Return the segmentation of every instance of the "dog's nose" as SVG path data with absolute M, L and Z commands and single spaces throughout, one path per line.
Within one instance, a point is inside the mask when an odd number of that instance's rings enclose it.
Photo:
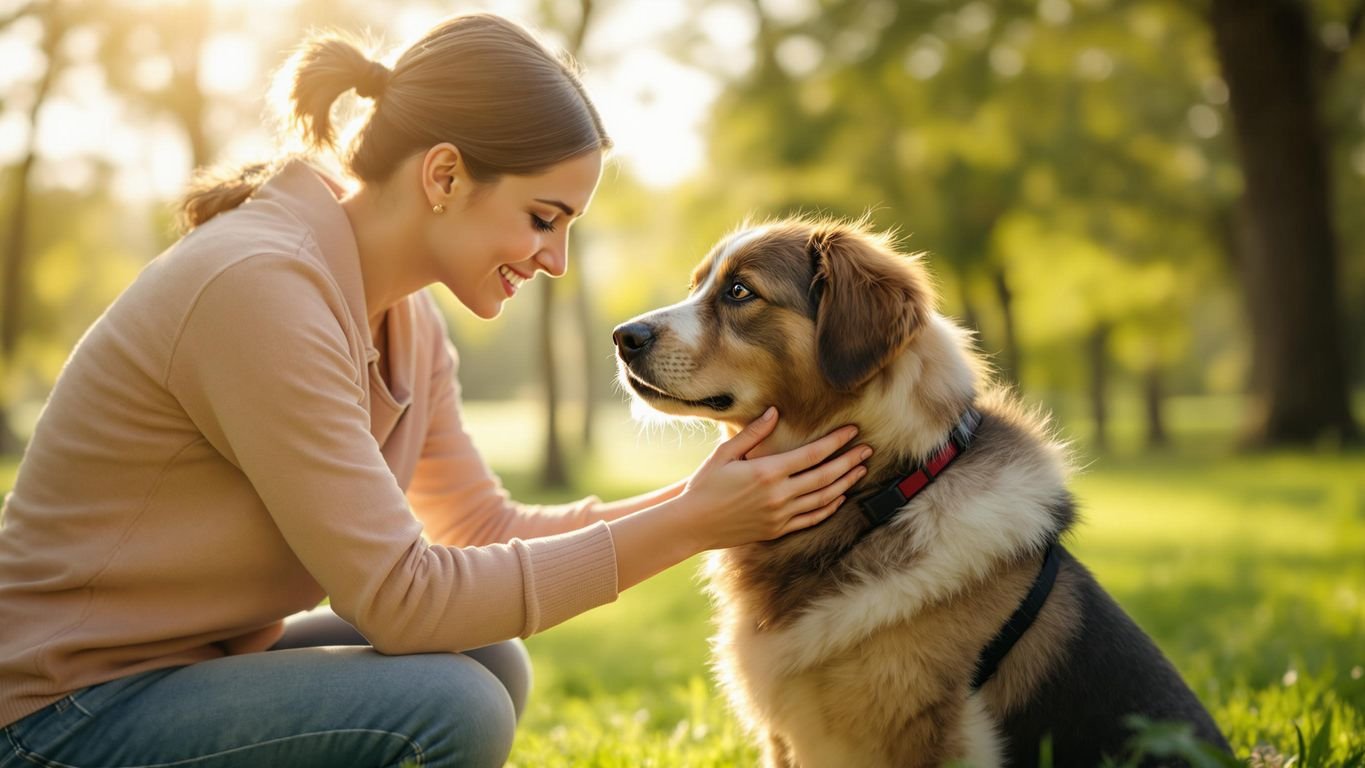
M 648 348 L 654 339 L 652 330 L 648 324 L 641 322 L 630 322 L 617 327 L 613 333 L 613 339 L 621 357 L 628 363 Z

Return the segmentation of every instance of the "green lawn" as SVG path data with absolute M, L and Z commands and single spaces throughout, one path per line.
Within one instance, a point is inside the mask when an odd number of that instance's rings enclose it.
M 1175 662 L 1243 757 L 1262 743 L 1290 756 L 1297 753 L 1296 723 L 1310 739 L 1331 711 L 1333 765 L 1365 743 L 1365 453 L 1304 452 L 1240 455 L 1231 451 L 1235 408 L 1226 401 L 1183 400 L 1171 403 L 1177 448 L 1168 454 L 1142 454 L 1131 420 L 1115 425 L 1115 453 L 1096 458 L 1077 440 L 1083 470 L 1073 483 L 1084 517 L 1069 546 Z M 717 696 L 707 674 L 708 607 L 695 582 L 696 562 L 688 562 L 626 593 L 617 601 L 529 639 L 538 678 L 531 708 L 511 758 L 518 766 L 717 766 L 754 764 L 755 754 Z M 710 443 L 702 434 L 643 433 L 617 412 L 603 419 L 598 449 L 581 461 L 577 493 L 593 492 L 607 499 L 632 494 L 682 476 L 706 454 Z M 469 408 L 470 429 L 518 499 L 564 499 L 574 494 L 537 494 L 529 480 L 535 456 L 525 456 L 526 435 L 539 434 L 523 408 L 479 405 Z M 1072 438 L 1086 435 L 1087 425 L 1072 421 Z
M 1232 453 L 1228 404 L 1189 400 L 1172 403 L 1178 449 L 1150 456 L 1133 449 L 1135 429 L 1120 425 L 1115 453 L 1098 458 L 1079 448 L 1084 470 L 1073 484 L 1085 518 L 1069 545 L 1168 654 L 1211 710 L 1241 756 L 1264 743 L 1287 755 L 1297 754 L 1296 724 L 1310 739 L 1326 716 L 1332 714 L 1332 759 L 1318 764 L 1336 764 L 1365 743 L 1365 453 L 1302 452 L 1243 455 Z M 695 581 L 696 562 L 687 562 L 624 594 L 616 601 L 530 639 L 537 680 L 530 707 L 511 759 L 516 766 L 721 766 L 754 764 L 755 754 L 717 696 L 707 676 L 708 607 Z M 576 488 L 561 492 L 536 492 L 531 479 L 539 447 L 538 409 L 521 404 L 470 404 L 467 416 L 475 439 L 518 499 L 563 501 L 591 491 L 607 499 L 637 493 L 685 476 L 709 451 L 710 439 L 700 432 L 641 431 L 615 406 L 600 416 L 597 449 L 574 457 Z M 0 464 L 0 488 L 8 488 L 14 466 Z

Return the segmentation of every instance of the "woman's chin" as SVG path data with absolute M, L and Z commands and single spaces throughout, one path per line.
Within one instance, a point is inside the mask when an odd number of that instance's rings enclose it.
M 461 303 L 473 314 L 479 318 L 485 320 L 493 320 L 501 315 L 504 305 L 504 301 L 500 300 L 488 301 L 482 301 L 477 303 L 465 301 L 461 298 Z

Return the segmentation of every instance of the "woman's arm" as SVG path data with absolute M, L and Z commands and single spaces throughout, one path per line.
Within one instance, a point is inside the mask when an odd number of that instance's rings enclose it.
M 685 489 L 689 478 L 685 478 L 665 487 L 632 497 L 611 502 L 596 501 L 588 508 L 592 521 L 600 520 L 610 522 L 647 508 L 655 506 L 675 498 Z

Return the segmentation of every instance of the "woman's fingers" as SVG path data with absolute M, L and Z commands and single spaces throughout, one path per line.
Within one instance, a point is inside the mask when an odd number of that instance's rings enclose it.
M 794 476 L 794 493 L 801 495 L 811 493 L 830 485 L 870 457 L 872 453 L 871 446 L 863 445 L 852 448 L 841 455 L 825 463 Z
M 789 509 L 792 514 L 798 515 L 822 508 L 835 498 L 841 497 L 859 480 L 866 475 L 866 468 L 861 466 L 855 466 L 831 482 L 819 486 L 810 492 L 796 498 L 791 502 Z
M 779 534 L 777 538 L 821 523 L 836 511 L 846 499 L 842 494 L 829 503 L 816 510 L 794 516 L 787 523 Z
M 857 427 L 849 425 L 836 430 L 821 438 L 796 449 L 757 460 L 770 463 L 782 472 L 783 476 L 790 476 L 815 465 L 821 462 L 854 437 L 857 433 Z
M 720 445 L 715 452 L 717 456 L 727 461 L 740 460 L 772 432 L 776 425 L 777 419 L 777 413 L 775 407 L 769 407 L 759 418 L 749 424 L 739 432 Z

